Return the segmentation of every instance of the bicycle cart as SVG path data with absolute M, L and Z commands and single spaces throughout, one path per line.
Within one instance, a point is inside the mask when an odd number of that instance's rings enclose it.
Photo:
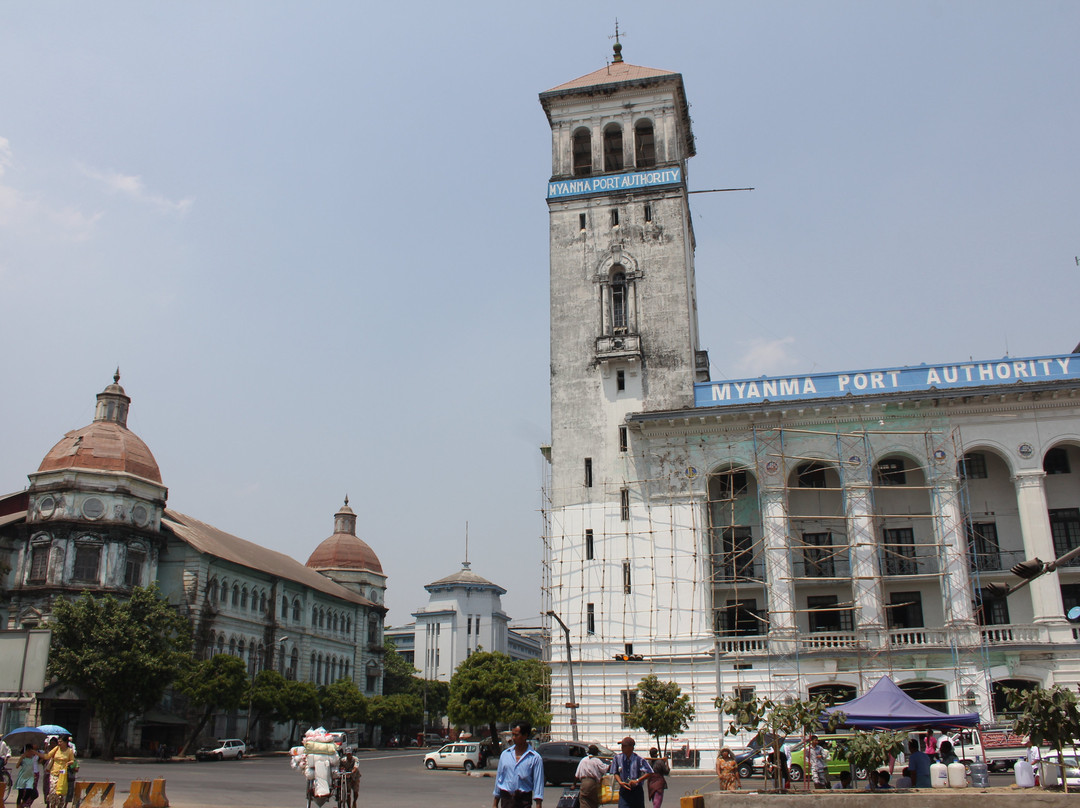
M 329 794 L 322 797 L 316 796 L 314 792 L 315 780 L 305 779 L 306 785 L 306 807 L 310 808 L 314 805 L 320 808 L 333 800 L 336 808 L 346 808 L 348 804 L 348 780 L 350 773 L 336 770 L 332 774 Z

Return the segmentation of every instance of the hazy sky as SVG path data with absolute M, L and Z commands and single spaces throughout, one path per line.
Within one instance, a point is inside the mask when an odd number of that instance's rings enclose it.
M 149 444 L 161 468 L 171 507 L 302 560 L 328 535 L 345 493 L 358 515 L 358 532 L 377 552 L 389 576 L 389 621 L 399 625 L 428 598 L 421 586 L 459 569 L 468 521 L 473 570 L 509 589 L 503 605 L 514 619 L 539 614 L 541 444 L 549 440 L 546 183 L 550 173 L 550 133 L 536 94 L 605 65 L 618 15 L 626 62 L 683 73 L 699 151 L 687 170 L 691 189 L 755 186 L 754 192 L 694 195 L 700 325 L 715 379 L 1069 352 L 1079 340 L 1080 58 L 1080 4 L 1073 2 L 437 2 L 99 2 L 0 3 L 0 336 L 5 347 L 0 491 L 16 491 L 62 434 L 92 421 L 94 400 L 118 364 L 133 402 L 129 426 Z

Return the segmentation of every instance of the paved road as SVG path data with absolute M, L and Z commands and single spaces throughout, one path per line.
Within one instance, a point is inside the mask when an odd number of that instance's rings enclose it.
M 163 777 L 172 808 L 305 808 L 303 775 L 291 768 L 286 756 L 271 756 L 232 761 L 196 763 L 184 761 L 108 763 L 90 759 L 81 762 L 80 778 L 84 780 L 109 780 L 117 783 L 117 806 L 123 805 L 131 780 Z M 426 771 L 421 763 L 427 750 L 381 750 L 361 752 L 358 757 L 362 774 L 359 808 L 489 808 L 494 783 L 493 772 Z M 715 790 L 715 777 L 678 774 L 669 777 L 670 788 L 664 805 L 675 808 L 680 797 L 696 789 Z M 1014 781 L 1011 774 L 991 775 L 991 786 L 1008 786 Z M 548 786 L 545 805 L 553 808 L 563 789 Z M 744 781 L 743 787 L 754 791 L 765 786 L 761 777 Z

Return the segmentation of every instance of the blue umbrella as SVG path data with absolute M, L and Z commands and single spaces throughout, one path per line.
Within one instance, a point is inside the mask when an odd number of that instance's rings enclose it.
M 47 734 L 38 728 L 32 727 L 21 727 L 10 732 L 3 738 L 15 753 L 21 753 L 21 752 L 26 743 L 34 743 L 36 747 L 40 749 L 43 744 Z
M 48 724 L 37 727 L 38 730 L 46 735 L 66 735 L 70 736 L 71 734 L 68 730 L 61 726 L 53 724 Z

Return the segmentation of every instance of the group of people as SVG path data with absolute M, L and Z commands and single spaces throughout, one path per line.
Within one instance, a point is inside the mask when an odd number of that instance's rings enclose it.
M 22 753 L 15 759 L 15 771 L 13 786 L 17 793 L 16 808 L 30 808 L 38 797 L 40 785 L 48 808 L 58 808 L 71 800 L 74 789 L 75 774 L 78 767 L 75 754 L 75 749 L 67 735 L 61 735 L 46 741 L 46 750 L 38 750 L 33 742 L 25 743 Z M 46 777 L 41 778 L 42 771 Z
M 579 808 L 600 808 L 602 778 L 612 774 L 618 791 L 618 805 L 622 808 L 645 808 L 647 796 L 653 808 L 660 808 L 667 785 L 666 776 L 671 770 L 655 748 L 651 753 L 652 762 L 634 752 L 635 740 L 627 736 L 620 743 L 620 751 L 609 764 L 600 755 L 600 750 L 595 744 L 588 747 L 588 755 L 581 760 L 575 773 L 575 779 L 580 782 Z M 511 726 L 511 744 L 500 756 L 494 785 L 493 808 L 532 808 L 533 802 L 540 808 L 544 795 L 544 770 L 542 758 L 528 742 L 532 727 L 527 721 L 515 721 Z

